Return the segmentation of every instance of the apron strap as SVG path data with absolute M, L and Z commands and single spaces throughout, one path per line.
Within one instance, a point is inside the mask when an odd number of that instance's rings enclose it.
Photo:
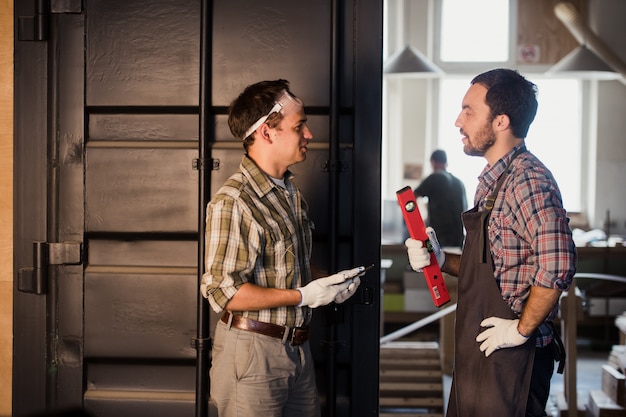
M 522 146 L 515 151 L 515 152 L 508 163 L 504 171 L 498 180 L 495 189 L 489 196 L 485 198 L 486 204 L 486 213 L 483 219 L 483 230 L 480 236 L 480 246 L 481 257 L 480 262 L 485 264 L 490 257 L 486 256 L 489 253 L 487 244 L 488 240 L 488 230 L 487 232 L 489 218 L 500 190 L 507 176 L 509 168 L 516 157 L 522 153 L 527 152 L 526 146 Z
M 553 352 L 554 360 L 559 363 L 557 371 L 558 374 L 563 374 L 565 363 L 566 355 L 566 351 L 563 344 L 562 340 L 556 330 L 556 327 L 552 321 L 548 321 L 550 322 L 545 322 L 550 328 L 553 336 L 553 340 L 550 346 Z
M 512 156 L 503 173 L 498 180 L 496 187 L 493 192 L 490 196 L 485 198 L 486 202 L 486 210 L 490 212 L 493 209 L 497 195 L 504 181 L 507 176 L 509 168 L 516 157 L 522 153 L 526 152 L 527 150 L 525 146 L 521 146 Z

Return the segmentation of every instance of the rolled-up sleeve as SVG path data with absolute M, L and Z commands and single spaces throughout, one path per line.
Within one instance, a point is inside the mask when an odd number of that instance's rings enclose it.
M 534 280 L 534 285 L 556 289 L 563 291 L 567 291 L 571 285 L 576 269 L 576 250 L 571 236 L 567 218 L 563 216 L 555 217 L 547 213 L 547 218 L 539 221 L 539 225 L 536 231 L 535 243 L 536 257 Z
M 254 225 L 242 211 L 239 205 L 232 199 L 224 198 L 210 203 L 207 208 L 205 238 L 206 245 L 205 252 L 205 263 L 206 271 L 202 277 L 200 288 L 201 293 L 209 302 L 213 310 L 218 313 L 224 310 L 227 303 L 247 280 L 253 270 L 257 254 L 258 242 L 258 236 L 254 231 Z
M 576 250 L 572 237 L 566 211 L 563 207 L 560 192 L 551 177 L 543 173 L 532 170 L 524 170 L 524 181 L 516 186 L 517 199 L 525 226 L 527 237 L 530 242 L 531 265 L 534 270 L 529 274 L 532 278 L 532 285 L 556 289 L 562 291 L 567 291 L 571 285 L 576 269 Z

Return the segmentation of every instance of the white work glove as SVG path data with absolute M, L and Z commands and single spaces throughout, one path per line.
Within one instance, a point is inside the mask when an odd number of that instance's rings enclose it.
M 481 322 L 481 327 L 489 327 L 483 331 L 476 337 L 476 342 L 481 343 L 480 348 L 487 358 L 496 350 L 504 348 L 508 348 L 518 346 L 524 344 L 529 338 L 529 336 L 523 336 L 518 330 L 519 319 L 511 320 L 491 316 Z
M 342 303 L 351 297 L 356 291 L 361 282 L 359 276 L 356 277 L 346 282 L 350 282 L 349 283 L 348 287 L 344 290 L 338 293 L 334 299 L 335 303 Z
M 330 276 L 314 280 L 305 286 L 297 288 L 301 295 L 301 302 L 297 305 L 302 306 L 308 306 L 313 308 L 328 304 L 334 300 L 342 292 L 348 289 L 353 282 L 349 280 L 355 277 L 365 270 L 362 266 L 348 270 L 344 270 Z M 348 296 L 343 301 L 350 297 Z
M 428 248 L 424 246 L 423 242 L 419 240 L 408 238 L 405 242 L 410 264 L 413 269 L 418 272 L 421 272 L 422 268 L 430 265 L 430 252 Z M 445 254 L 441 249 L 435 231 L 430 226 L 426 230 L 429 240 L 431 249 L 435 254 L 440 267 L 445 263 Z

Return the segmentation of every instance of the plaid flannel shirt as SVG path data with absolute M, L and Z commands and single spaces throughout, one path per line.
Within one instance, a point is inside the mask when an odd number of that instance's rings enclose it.
M 567 291 L 571 284 L 576 268 L 576 251 L 558 186 L 550 171 L 530 152 L 525 152 L 516 157 L 499 192 L 489 220 L 488 232 L 495 276 L 504 300 L 516 314 L 520 315 L 530 291 L 531 285 Z M 485 209 L 485 199 L 494 191 L 498 178 L 502 175 L 516 148 L 492 166 L 485 167 L 479 178 L 479 184 L 476 191 L 475 202 L 481 211 Z M 537 336 L 537 346 L 541 347 L 551 343 L 553 333 L 545 323 L 539 326 Z M 553 320 L 558 311 L 558 304 L 549 315 L 546 321 Z
M 205 261 L 206 271 L 202 278 L 200 291 L 208 300 L 214 311 L 221 312 L 242 284 L 249 282 L 259 286 L 286 289 L 294 289 L 305 285 L 311 281 L 310 260 L 313 224 L 307 217 L 307 204 L 291 180 L 293 176 L 289 171 L 285 177 L 286 190 L 276 185 L 248 156 L 244 156 L 238 171 L 227 180 L 207 206 L 205 239 L 206 243 Z M 308 307 L 285 306 L 276 308 L 234 313 L 253 319 L 290 327 L 307 325 L 310 320 L 312 310 Z

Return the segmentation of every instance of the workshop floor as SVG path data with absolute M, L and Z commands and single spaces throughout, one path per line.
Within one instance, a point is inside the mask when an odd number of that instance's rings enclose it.
M 578 346 L 577 375 L 577 401 L 579 406 L 588 404 L 590 390 L 601 390 L 602 365 L 606 365 L 611 351 L 597 350 L 593 350 L 583 346 Z M 555 373 L 551 381 L 551 393 L 546 410 L 549 416 L 558 417 L 559 413 L 557 405 L 557 395 L 564 393 L 564 376 Z

